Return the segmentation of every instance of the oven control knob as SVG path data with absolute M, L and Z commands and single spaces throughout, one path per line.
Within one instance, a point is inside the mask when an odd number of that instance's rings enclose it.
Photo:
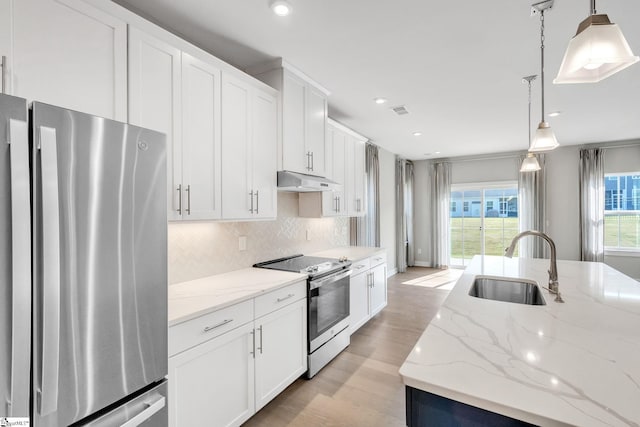
M 306 268 L 306 271 L 309 272 L 313 272 L 313 268 L 314 267 L 310 266 Z
M 320 269 L 319 268 L 316 264 L 316 266 L 313 266 L 312 268 L 314 272 L 316 272 Z

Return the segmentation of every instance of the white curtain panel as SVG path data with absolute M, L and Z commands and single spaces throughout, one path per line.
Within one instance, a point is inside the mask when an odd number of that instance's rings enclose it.
M 546 191 L 545 154 L 537 154 L 536 156 L 541 168 L 539 171 L 531 172 L 520 172 L 518 181 L 519 217 L 519 231 L 536 230 L 536 231 L 545 232 L 545 194 Z M 538 258 L 544 258 L 546 249 L 545 242 L 541 239 L 526 238 L 519 241 L 519 257 Z M 518 169 L 526 156 L 522 156 L 517 164 Z
M 408 160 L 405 164 L 404 189 L 404 213 L 406 220 L 407 261 L 407 266 L 415 266 L 414 243 L 413 225 L 414 221 L 413 216 L 413 182 L 414 178 L 413 167 L 413 163 Z
M 397 157 L 396 158 L 396 261 L 398 272 L 405 272 L 407 267 L 414 265 L 413 244 L 414 244 L 413 231 L 413 162 Z
M 432 266 L 436 268 L 448 268 L 450 261 L 450 204 L 451 182 L 451 164 L 446 162 L 431 164 L 432 192 L 434 199 L 432 217 L 433 217 L 432 228 Z
M 603 262 L 604 258 L 604 189 L 605 185 L 604 178 L 604 150 L 599 148 L 593 149 L 580 149 L 579 177 L 580 207 L 579 215 L 580 227 L 580 238 L 581 260 Z
M 396 266 L 399 273 L 406 272 L 407 266 L 406 243 L 406 221 L 404 205 L 404 191 L 405 187 L 404 183 L 405 169 L 405 160 L 396 156 L 396 172 L 395 176 L 396 196 Z

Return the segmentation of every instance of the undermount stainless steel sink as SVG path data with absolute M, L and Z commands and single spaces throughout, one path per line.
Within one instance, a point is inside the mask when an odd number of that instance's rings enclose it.
M 536 282 L 524 279 L 484 276 L 476 276 L 469 292 L 469 295 L 474 297 L 529 305 L 547 305 Z

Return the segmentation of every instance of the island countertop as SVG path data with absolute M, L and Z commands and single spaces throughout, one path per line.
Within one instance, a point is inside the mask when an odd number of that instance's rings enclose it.
M 475 276 L 484 275 L 533 279 L 541 286 L 547 286 L 549 260 L 475 256 L 407 358 L 400 370 L 404 383 L 411 387 L 538 425 L 551 426 L 640 426 L 640 283 L 602 263 L 558 261 L 559 282 L 564 304 L 554 302 L 554 296 L 543 290 L 546 306 L 532 306 L 477 298 L 468 295 Z

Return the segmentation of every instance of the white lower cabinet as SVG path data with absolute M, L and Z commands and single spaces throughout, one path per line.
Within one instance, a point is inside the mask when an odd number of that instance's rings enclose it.
M 350 326 L 349 328 L 351 335 L 387 305 L 387 296 L 386 253 L 380 253 L 368 258 L 352 263 L 353 274 L 350 281 Z
M 256 320 L 256 337 L 255 380 L 255 411 L 259 410 L 275 397 L 307 370 L 306 335 L 307 329 L 306 298 Z
M 358 273 L 355 269 L 350 281 L 350 334 L 354 333 L 357 330 L 365 323 L 369 320 L 369 299 L 368 294 L 369 274 L 368 270 Z
M 387 267 L 385 263 L 371 269 L 370 276 L 370 307 L 370 315 L 373 316 L 383 309 L 387 304 Z
M 307 370 L 307 319 L 306 282 L 302 281 L 256 298 L 174 326 L 169 329 L 169 427 L 194 426 L 218 426 L 223 427 L 239 426 L 281 392 Z M 194 337 L 204 337 L 210 334 L 214 337 L 194 346 Z M 251 320 L 247 322 L 247 304 L 251 304 Z M 230 330 L 231 324 L 242 321 L 246 322 Z
M 253 324 L 249 323 L 179 354 L 169 359 L 169 425 L 174 427 L 187 426 L 193 427 L 228 426 L 240 425 L 254 414 L 255 402 L 253 396 L 254 384 L 253 333 Z

